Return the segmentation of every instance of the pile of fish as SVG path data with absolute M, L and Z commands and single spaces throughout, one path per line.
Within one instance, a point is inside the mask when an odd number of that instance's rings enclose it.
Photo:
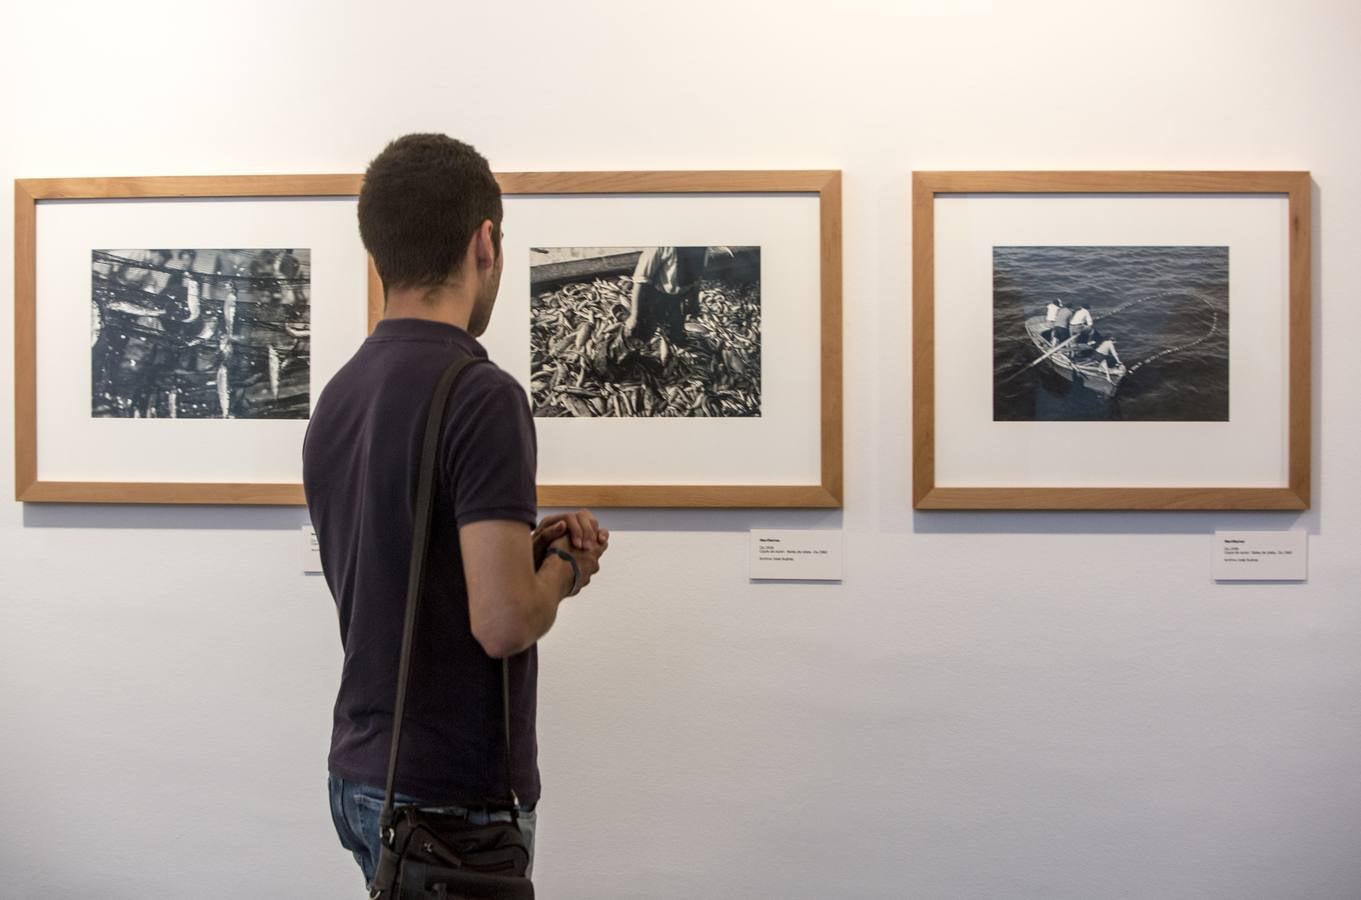
M 625 335 L 632 281 L 625 276 L 566 284 L 555 291 L 535 295 L 531 307 L 531 395 L 535 417 L 677 417 L 686 416 L 747 417 L 760 415 L 760 286 L 704 280 L 699 289 L 699 315 L 687 317 L 685 346 L 677 346 L 659 333 L 645 345 Z

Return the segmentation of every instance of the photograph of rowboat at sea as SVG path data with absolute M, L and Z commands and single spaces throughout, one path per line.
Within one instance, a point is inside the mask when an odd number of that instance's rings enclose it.
M 1229 412 L 1229 251 L 1223 246 L 1000 246 L 993 248 L 993 408 L 995 421 L 1228 421 Z
M 758 417 L 761 413 L 761 280 L 759 246 L 654 246 L 650 247 L 533 247 L 530 252 L 531 312 L 531 404 L 535 417 Z

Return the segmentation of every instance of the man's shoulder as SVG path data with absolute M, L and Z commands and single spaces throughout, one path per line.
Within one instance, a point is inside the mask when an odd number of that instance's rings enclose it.
M 528 395 L 517 379 L 486 358 L 481 358 L 465 368 L 456 385 L 448 409 L 448 428 L 450 435 L 493 432 L 508 438 L 514 435 L 532 434 L 534 430 L 530 413 Z
M 467 367 L 461 376 L 458 391 L 461 394 L 502 398 L 513 400 L 528 399 L 524 389 L 517 379 L 487 358 L 483 357 L 474 360 Z
M 495 518 L 533 523 L 536 514 L 535 487 L 537 440 L 527 395 L 518 380 L 488 360 L 466 367 L 448 408 L 444 447 L 459 527 L 480 519 Z

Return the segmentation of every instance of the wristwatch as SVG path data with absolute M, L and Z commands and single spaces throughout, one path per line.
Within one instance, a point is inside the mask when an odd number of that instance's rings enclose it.
M 567 551 L 559 547 L 549 547 L 548 552 L 555 555 L 569 563 L 571 567 L 573 575 L 573 582 L 572 589 L 566 596 L 570 597 L 575 595 L 579 590 L 581 586 L 581 576 L 579 564 L 573 555 Z

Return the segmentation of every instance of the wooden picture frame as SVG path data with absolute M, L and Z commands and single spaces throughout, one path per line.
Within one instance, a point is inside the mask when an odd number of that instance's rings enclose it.
M 842 318 L 841 173 L 829 170 L 770 170 L 766 171 L 633 171 L 497 173 L 497 177 L 508 204 L 539 198 L 555 204 L 661 198 L 740 203 L 747 199 L 800 197 L 816 203 L 812 252 L 816 254 L 816 284 L 807 286 L 816 295 L 816 320 L 799 323 L 813 335 L 812 358 L 793 361 L 797 366 L 816 370 L 815 424 L 817 469 L 806 483 L 678 483 L 661 478 L 655 483 L 610 484 L 603 477 L 590 483 L 557 483 L 545 476 L 545 462 L 551 463 L 556 451 L 541 419 L 539 504 L 546 507 L 821 507 L 840 507 L 842 500 Z M 521 302 L 521 298 L 509 294 L 505 279 L 492 327 L 509 314 L 501 308 Z M 513 218 L 508 205 L 508 231 L 525 229 L 524 214 Z M 517 264 L 507 251 L 507 268 Z
M 818 320 L 807 325 L 817 333 L 817 476 L 799 484 L 696 484 L 680 483 L 616 484 L 540 484 L 539 501 L 542 506 L 682 507 L 840 507 L 842 497 L 841 190 L 838 171 L 712 171 L 704 172 L 568 172 L 498 173 L 505 197 L 589 197 L 635 195 L 711 195 L 721 197 L 807 195 L 817 202 Z M 43 201 L 102 201 L 241 198 L 340 198 L 357 196 L 362 179 L 357 175 L 163 177 L 90 179 L 27 179 L 15 181 L 16 339 L 16 499 L 27 502 L 64 502 L 293 505 L 304 503 L 301 485 L 295 483 L 57 480 L 40 477 L 38 446 L 37 208 Z M 369 329 L 383 316 L 383 288 L 370 264 L 366 287 Z M 498 308 L 514 303 L 503 292 Z
M 43 202 L 86 201 L 96 204 L 151 201 L 278 200 L 356 197 L 362 180 L 359 175 L 288 175 L 25 179 L 15 180 L 15 497 L 25 502 L 187 504 L 303 505 L 302 484 L 285 482 L 122 480 L 75 480 L 44 478 L 40 471 L 39 441 L 38 208 Z M 370 302 L 381 302 L 381 291 L 375 296 L 370 283 L 367 292 Z
M 1121 171 L 990 172 L 926 171 L 913 174 L 913 504 L 916 509 L 1203 509 L 1304 510 L 1310 506 L 1311 389 L 1310 336 L 1311 292 L 1311 180 L 1308 172 Z M 1283 272 L 1277 284 L 1259 288 L 1272 294 L 1285 361 L 1279 359 L 1281 407 L 1272 441 L 1279 441 L 1279 478 L 1263 478 L 1241 483 L 1151 483 L 1147 473 L 1133 467 L 1129 483 L 1065 483 L 1062 477 L 1037 483 L 985 478 L 943 480 L 941 455 L 942 415 L 963 404 L 971 407 L 977 435 L 989 435 L 988 442 L 1005 443 L 1012 435 L 1037 433 L 1034 423 L 1025 423 L 1028 430 L 997 428 L 996 406 L 988 416 L 975 393 L 962 395 L 956 386 L 962 381 L 941 375 L 941 362 L 970 353 L 986 366 L 979 342 L 942 344 L 940 311 L 977 306 L 984 291 L 941 297 L 939 279 L 964 280 L 938 273 L 937 262 L 946 253 L 951 273 L 972 266 L 971 284 L 996 291 L 993 273 L 975 271 L 986 264 L 977 250 L 960 251 L 938 233 L 941 202 L 966 201 L 1000 210 L 996 234 L 1028 234 L 1004 206 L 1016 197 L 1060 204 L 1076 199 L 1178 203 L 1183 198 L 1203 206 L 1211 197 L 1276 202 L 1261 239 L 1278 254 Z M 1109 446 L 1131 434 L 1132 422 L 1062 422 L 1066 435 L 1101 435 L 1094 443 Z M 1080 226 L 1065 225 L 1068 244 L 1087 244 Z M 976 226 L 962 214 L 948 221 L 968 222 L 951 228 L 959 235 Z M 994 370 L 981 378 L 995 379 L 994 394 L 1002 377 Z M 1196 439 L 1189 439 L 1182 452 L 1196 453 Z M 1105 227 L 1099 216 L 1089 219 L 1098 232 Z M 1176 435 L 1175 426 L 1162 426 L 1161 434 Z M 997 347 L 993 322 L 986 337 Z M 1013 241 L 1034 246 L 1053 241 Z M 1039 343 L 1030 351 L 1039 362 Z M 1003 245 L 993 242 L 993 259 Z

